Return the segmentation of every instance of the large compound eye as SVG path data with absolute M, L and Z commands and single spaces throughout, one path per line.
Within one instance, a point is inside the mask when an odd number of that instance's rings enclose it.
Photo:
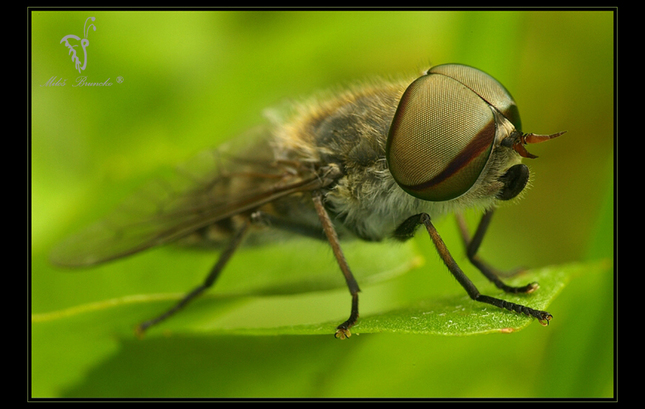
M 442 65 L 429 70 L 427 74 L 414 81 L 403 94 L 389 131 L 386 153 L 390 171 L 397 183 L 408 193 L 418 198 L 430 201 L 443 201 L 453 199 L 465 193 L 474 186 L 488 161 L 496 139 L 496 128 L 495 109 L 508 118 L 517 128 L 520 122 L 515 103 L 503 86 L 487 74 L 470 67 L 459 65 Z
M 513 98 L 503 85 L 495 79 L 482 71 L 468 66 L 456 64 L 446 64 L 432 67 L 426 74 L 438 74 L 447 76 L 454 79 L 469 88 L 481 98 L 493 107 L 511 122 L 514 126 L 516 130 L 521 131 L 521 120 L 517 106 Z

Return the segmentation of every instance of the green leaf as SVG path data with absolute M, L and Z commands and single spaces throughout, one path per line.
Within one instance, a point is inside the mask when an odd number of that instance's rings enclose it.
M 311 318 L 311 313 L 304 318 L 294 317 L 293 310 L 321 311 L 320 318 L 341 306 L 338 311 L 330 314 L 341 314 L 349 307 L 349 297 L 346 290 L 333 290 L 291 295 L 270 295 L 260 286 L 254 289 L 260 296 L 243 296 L 211 292 L 179 315 L 163 324 L 164 330 L 176 333 L 226 333 L 268 335 L 299 334 L 333 334 L 336 326 L 342 322 L 341 318 L 334 321 L 322 320 L 312 324 L 288 325 L 283 324 Z M 417 300 L 402 307 L 373 311 L 362 315 L 352 332 L 359 333 L 392 332 L 449 335 L 469 335 L 496 332 L 512 332 L 524 328 L 535 319 L 489 305 L 472 301 L 459 286 L 455 284 L 452 295 Z M 31 320 L 36 324 L 45 323 L 63 328 L 73 326 L 93 328 L 102 333 L 119 332 L 125 335 L 123 323 L 135 324 L 137 316 L 145 312 L 152 316 L 180 299 L 183 293 L 168 294 L 140 294 L 86 304 L 64 310 L 34 315 Z M 554 266 L 531 270 L 506 281 L 513 286 L 528 282 L 538 281 L 540 288 L 531 294 L 507 294 L 497 290 L 481 291 L 487 294 L 536 309 L 545 310 L 571 279 L 579 275 L 606 271 L 611 267 L 607 261 Z M 284 288 L 294 291 L 294 283 L 288 281 Z M 271 290 L 279 288 L 269 279 Z M 269 316 L 260 311 L 270 311 Z M 404 267 L 411 268 L 412 264 L 408 263 Z M 95 324 L 100 323 L 101 331 Z
M 223 343 L 232 351 L 237 343 L 248 344 L 248 338 L 222 337 L 228 335 L 246 335 L 265 340 L 277 335 L 324 335 L 331 340 L 322 344 L 316 338 L 311 340 L 313 346 L 329 348 L 342 342 L 330 338 L 349 307 L 349 295 L 346 290 L 329 290 L 320 292 L 273 296 L 223 296 L 211 293 L 163 325 L 163 330 L 150 331 L 143 343 L 135 341 L 132 325 L 142 317 L 157 313 L 161 308 L 172 304 L 177 298 L 160 295 L 141 295 L 88 304 L 61 311 L 34 315 L 32 319 L 32 343 L 39 346 L 32 351 L 34 396 L 63 396 L 66 392 L 46 388 L 64 385 L 92 386 L 100 384 L 92 381 L 84 385 L 82 380 L 90 369 L 111 356 L 117 361 L 99 366 L 101 373 L 96 375 L 101 379 L 113 371 L 110 365 L 116 365 L 121 374 L 125 363 L 144 353 L 151 364 L 156 362 L 155 353 L 158 344 L 159 351 L 186 347 L 197 342 L 200 351 L 176 351 L 178 357 L 170 358 L 178 366 L 190 365 L 190 361 L 183 363 L 192 354 L 210 354 L 208 341 L 198 341 L 206 336 L 214 347 Z M 376 332 L 458 335 L 469 335 L 496 332 L 506 333 L 523 329 L 535 320 L 470 300 L 455 282 L 454 295 L 419 300 L 401 308 L 380 310 L 370 306 L 353 329 L 354 336 L 343 344 L 355 344 L 361 340 L 357 335 Z M 607 261 L 593 261 L 532 270 L 507 282 L 515 284 L 536 280 L 542 285 L 533 294 L 521 296 L 489 293 L 514 302 L 522 302 L 534 308 L 546 308 L 568 283 L 576 277 L 610 272 L 611 264 Z M 364 288 L 363 295 L 378 293 L 411 274 Z M 310 312 L 318 308 L 318 312 L 303 319 L 314 318 L 310 324 L 288 325 L 291 321 L 304 320 L 291 313 L 300 309 Z M 70 396 L 100 396 L 107 391 L 102 388 L 98 391 L 88 390 L 72 391 Z M 129 396 L 130 390 L 116 388 L 111 396 Z M 158 378 L 151 371 L 144 371 L 152 381 Z M 261 396 L 272 396 L 270 391 L 260 389 Z M 129 383 L 119 379 L 117 384 L 123 386 Z M 338 315 L 338 320 L 329 320 L 330 315 Z M 238 346 L 239 352 L 246 354 L 244 347 Z M 61 348 L 62 345 L 74 345 L 74 348 Z M 197 389 L 195 393 L 204 393 L 204 389 Z M 557 312 L 552 322 L 557 322 Z
M 50 276 L 57 278 L 58 292 L 66 300 L 75 297 L 86 300 L 72 306 L 32 314 L 33 374 L 34 396 L 60 396 L 60 391 L 52 390 L 53 385 L 74 384 L 82 374 L 98 362 L 116 353 L 124 340 L 135 340 L 135 325 L 165 311 L 182 298 L 187 290 L 198 285 L 218 255 L 210 252 L 180 251 L 169 247 L 85 271 L 81 275 L 52 270 Z M 346 313 L 348 295 L 345 282 L 328 244 L 322 241 L 301 239 L 278 244 L 241 249 L 227 266 L 214 288 L 192 303 L 177 315 L 147 332 L 147 340 L 170 332 L 174 335 L 207 333 L 216 336 L 224 331 L 242 326 L 270 326 L 276 335 L 288 323 L 309 323 L 313 313 L 318 323 Z M 357 278 L 366 285 L 392 280 L 421 264 L 421 258 L 416 254 L 414 241 L 403 244 L 347 242 L 344 246 L 349 261 L 356 265 L 354 272 Z M 75 288 L 75 282 L 85 280 L 90 284 Z M 332 308 L 335 303 L 338 310 L 335 315 Z
M 424 299 L 404 307 L 360 317 L 358 324 L 351 329 L 355 333 L 373 333 L 382 332 L 451 335 L 469 335 L 498 332 L 507 333 L 520 330 L 532 323 L 535 319 L 489 305 L 473 301 L 461 290 L 462 294 L 433 299 Z M 529 306 L 534 309 L 545 310 L 568 283 L 575 277 L 585 274 L 594 274 L 610 271 L 611 264 L 605 260 L 586 263 L 577 263 L 559 266 L 552 266 L 530 271 L 506 282 L 512 285 L 535 281 L 540 282 L 540 289 L 530 294 L 514 295 L 501 292 L 488 294 L 513 302 Z M 232 329 L 224 332 L 261 335 L 296 334 L 331 334 L 340 322 L 335 321 L 326 323 L 272 328 L 244 328 Z

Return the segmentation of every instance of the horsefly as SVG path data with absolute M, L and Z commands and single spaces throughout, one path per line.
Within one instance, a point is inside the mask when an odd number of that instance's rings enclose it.
M 330 98 L 318 98 L 296 106 L 288 116 L 272 121 L 257 131 L 257 136 L 242 149 L 230 152 L 223 148 L 211 153 L 204 171 L 184 186 L 152 190 L 136 196 L 103 219 L 62 242 L 52 253 L 52 262 L 65 266 L 89 266 L 128 256 L 152 247 L 174 242 L 205 241 L 221 248 L 220 257 L 202 284 L 190 291 L 171 309 L 137 326 L 140 333 L 170 317 L 212 286 L 244 239 L 271 229 L 328 241 L 349 289 L 352 303 L 348 319 L 337 327 L 335 336 L 344 340 L 359 317 L 359 287 L 343 254 L 340 239 L 352 237 L 368 241 L 409 240 L 420 225 L 425 228 L 446 266 L 472 299 L 533 317 L 545 326 L 553 316 L 549 313 L 481 294 L 453 259 L 432 222 L 437 217 L 469 208 L 483 209 L 483 216 L 475 234 L 470 238 L 460 218 L 468 259 L 498 288 L 511 293 L 530 293 L 538 288 L 537 282 L 514 288 L 504 284 L 495 271 L 476 255 L 498 202 L 515 198 L 527 185 L 529 171 L 522 158 L 535 158 L 524 145 L 549 140 L 563 134 L 541 135 L 522 133 L 518 107 L 508 91 L 496 80 L 478 69 L 458 64 L 434 66 L 415 80 L 375 81 L 357 86 Z

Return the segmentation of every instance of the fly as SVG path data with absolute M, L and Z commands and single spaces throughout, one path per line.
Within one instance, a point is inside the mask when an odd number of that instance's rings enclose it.
M 498 202 L 515 198 L 526 187 L 530 173 L 522 158 L 535 158 L 524 145 L 549 140 L 563 134 L 541 135 L 522 133 L 519 112 L 511 95 L 498 81 L 478 69 L 458 64 L 435 65 L 414 81 L 373 81 L 324 100 L 317 99 L 298 105 L 286 119 L 275 119 L 257 131 L 258 135 L 242 149 L 230 151 L 224 148 L 204 153 L 194 169 L 181 170 L 178 179 L 151 184 L 103 219 L 63 241 L 52 253 L 52 261 L 61 266 L 79 267 L 99 264 L 172 242 L 212 243 L 222 249 L 218 260 L 202 284 L 190 291 L 172 308 L 138 326 L 139 334 L 170 317 L 213 285 L 227 263 L 247 236 L 260 235 L 269 228 L 328 241 L 349 289 L 351 298 L 350 317 L 336 328 L 335 337 L 342 339 L 349 337 L 359 315 L 359 286 L 343 254 L 341 239 L 352 236 L 366 241 L 409 240 L 421 225 L 428 233 L 445 265 L 473 300 L 531 316 L 546 326 L 553 314 L 481 294 L 458 266 L 431 221 L 444 214 L 457 213 L 469 260 L 496 286 L 508 293 L 530 293 L 538 288 L 537 282 L 514 288 L 503 283 L 493 269 L 476 255 Z M 472 239 L 458 213 L 467 208 L 484 209 L 483 217 Z

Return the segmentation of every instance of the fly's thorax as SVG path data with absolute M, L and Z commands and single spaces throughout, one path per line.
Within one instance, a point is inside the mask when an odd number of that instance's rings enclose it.
M 387 170 L 376 172 L 371 172 L 365 167 L 363 172 L 357 172 L 344 176 L 325 194 L 325 205 L 334 217 L 335 222 L 361 239 L 372 241 L 379 241 L 389 237 L 401 222 L 402 215 L 410 215 L 430 210 L 431 203 L 419 200 L 409 195 L 398 186 Z
M 370 82 L 359 84 L 339 94 L 323 94 L 301 102 L 295 103 L 289 113 L 279 118 L 275 124 L 274 139 L 273 143 L 276 157 L 280 158 L 320 164 L 324 166 L 330 163 L 336 163 L 344 170 L 347 165 L 351 166 L 356 163 L 360 166 L 378 159 L 384 151 L 388 130 L 398 102 L 409 81 L 388 81 L 375 79 Z

